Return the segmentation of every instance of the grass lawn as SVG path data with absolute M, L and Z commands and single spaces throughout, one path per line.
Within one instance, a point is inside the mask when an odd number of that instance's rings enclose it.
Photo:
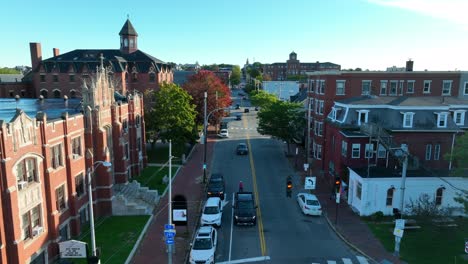
M 134 179 L 138 181 L 142 186 L 148 187 L 153 190 L 158 190 L 159 194 L 162 194 L 166 188 L 167 184 L 163 184 L 162 180 L 165 175 L 169 176 L 169 171 L 168 167 L 164 167 L 162 170 L 159 166 L 154 167 L 153 166 L 149 167 L 146 167 L 139 176 L 134 177 Z M 177 171 L 177 167 L 173 167 L 172 170 L 172 176 L 175 176 L 175 172 Z
M 109 217 L 101 218 L 95 220 L 96 241 L 96 245 L 101 254 L 101 264 L 109 263 L 125 263 L 125 261 L 128 257 L 143 229 L 150 216 L 113 216 Z M 81 236 L 74 239 L 88 243 L 89 250 L 91 250 L 90 235 L 89 227 L 85 227 Z M 85 264 L 87 263 L 86 259 L 68 259 L 70 262 L 78 264 Z
M 418 224 L 423 227 L 418 230 L 405 230 L 400 247 L 400 255 L 401 259 L 411 264 L 437 264 L 441 263 L 448 264 L 455 264 L 468 263 L 468 260 L 463 260 L 465 238 L 468 238 L 468 219 L 456 219 L 457 227 L 437 227 L 430 223 L 424 224 Z M 394 238 L 393 234 L 394 224 L 387 224 L 371 222 L 367 222 L 368 226 L 389 252 L 394 252 Z
M 147 149 L 148 161 L 150 163 L 159 163 L 163 164 L 167 162 L 168 162 L 169 150 L 169 146 L 170 145 L 166 144 L 157 143 L 153 148 L 149 148 Z M 173 164 L 181 164 L 182 162 L 181 158 L 183 153 L 183 151 L 176 151 L 173 147 L 172 151 L 173 151 L 171 155 L 175 157 L 171 160 Z M 189 151 L 189 150 L 184 154 L 188 155 Z

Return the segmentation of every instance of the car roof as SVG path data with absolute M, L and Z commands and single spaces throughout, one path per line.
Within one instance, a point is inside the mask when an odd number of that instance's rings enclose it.
M 210 177 L 210 181 L 212 179 L 222 179 L 224 178 L 223 175 L 224 174 L 218 173 L 212 173 Z
M 304 197 L 308 200 L 318 200 L 318 199 L 314 194 L 306 193 L 298 193 L 298 195 L 304 195 Z
M 206 206 L 217 206 L 220 201 L 220 198 L 218 197 L 210 197 L 207 199 Z
M 246 146 L 246 144 L 244 143 L 239 143 L 238 146 Z
M 253 200 L 253 194 L 250 192 L 238 192 L 237 195 L 237 199 L 241 201 L 248 201 Z
M 213 228 L 212 226 L 203 226 L 199 228 L 198 232 L 197 237 L 205 237 L 210 235 Z

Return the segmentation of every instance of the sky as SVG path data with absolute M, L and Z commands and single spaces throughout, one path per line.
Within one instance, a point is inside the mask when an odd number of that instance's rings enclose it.
M 52 48 L 59 48 L 61 54 L 77 49 L 118 49 L 120 41 L 118 34 L 128 15 L 138 34 L 138 48 L 143 51 L 165 62 L 211 64 L 233 64 L 243 66 L 246 61 L 265 63 L 285 62 L 293 50 L 301 62 L 329 62 L 340 64 L 342 69 L 355 68 L 374 70 L 384 70 L 390 66 L 404 67 L 406 59 L 414 60 L 414 70 L 468 70 L 468 20 L 466 16 L 468 0 L 256 0 L 238 0 L 234 1 L 218 0 L 152 0 L 76 1 L 24 0 L 20 1 L 9 1 L 8 5 L 3 5 L 0 23 L 4 25 L 0 39 L 0 67 L 13 67 L 19 65 L 31 65 L 29 42 L 41 42 L 43 59 L 52 57 Z

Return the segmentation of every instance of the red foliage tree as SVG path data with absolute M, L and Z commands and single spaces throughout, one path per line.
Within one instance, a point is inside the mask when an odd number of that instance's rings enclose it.
M 203 124 L 204 116 L 204 92 L 207 92 L 207 115 L 215 109 L 229 107 L 232 103 L 230 90 L 212 71 L 200 70 L 197 74 L 190 76 L 187 82 L 182 87 L 193 97 L 193 102 L 196 106 L 197 116 L 196 120 L 198 124 Z M 224 111 L 216 111 L 211 116 L 209 122 L 218 124 L 224 114 Z

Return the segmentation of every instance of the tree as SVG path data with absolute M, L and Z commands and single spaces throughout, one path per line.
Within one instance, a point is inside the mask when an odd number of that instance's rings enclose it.
M 251 103 L 256 106 L 258 106 L 262 109 L 268 108 L 269 106 L 278 101 L 277 96 L 274 95 L 267 92 L 263 90 L 259 90 L 259 91 L 250 97 Z
M 293 103 L 286 101 L 276 101 L 269 106 L 258 113 L 259 122 L 257 131 L 263 135 L 270 135 L 273 137 L 286 141 L 288 148 L 288 156 L 290 151 L 289 145 L 291 141 L 299 135 L 302 135 L 306 125 L 305 122 L 303 105 L 299 103 Z
M 463 135 L 457 138 L 453 151 L 453 153 L 444 155 L 444 159 L 451 161 L 454 165 L 454 169 L 452 173 L 454 177 L 455 176 L 468 177 L 468 152 L 466 151 L 468 148 L 468 134 L 466 131 Z M 457 197 L 454 198 L 455 201 L 462 204 L 464 207 L 465 213 L 468 213 L 468 190 L 462 190 L 460 189 L 457 193 Z
M 230 90 L 213 72 L 209 71 L 201 70 L 197 74 L 190 76 L 187 82 L 182 87 L 193 97 L 193 102 L 196 106 L 197 116 L 196 120 L 198 124 L 203 124 L 204 116 L 204 92 L 207 92 L 207 114 L 217 108 L 226 108 L 232 104 L 232 101 L 230 97 Z M 219 124 L 219 121 L 224 114 L 223 111 L 217 111 L 212 114 L 212 120 Z
M 250 68 L 249 67 L 248 72 L 251 77 L 252 78 L 256 78 L 261 75 L 261 73 L 259 69 L 254 68 Z
M 19 74 L 22 73 L 18 70 L 12 68 L 2 67 L 4 68 L 0 68 L 0 74 Z
M 230 81 L 231 85 L 238 85 L 240 82 L 241 75 L 240 66 L 236 65 L 235 64 L 232 68 L 232 72 L 231 74 Z
M 191 96 L 184 90 L 176 84 L 163 83 L 161 86 L 159 91 L 153 93 L 154 104 L 152 108 L 148 109 L 145 114 L 145 123 L 147 130 L 151 131 L 160 139 L 164 142 L 171 140 L 174 144 L 175 148 L 183 148 L 185 143 L 192 142 L 196 139 L 196 133 L 194 133 L 196 112 L 195 107 L 191 102 L 192 100 Z

